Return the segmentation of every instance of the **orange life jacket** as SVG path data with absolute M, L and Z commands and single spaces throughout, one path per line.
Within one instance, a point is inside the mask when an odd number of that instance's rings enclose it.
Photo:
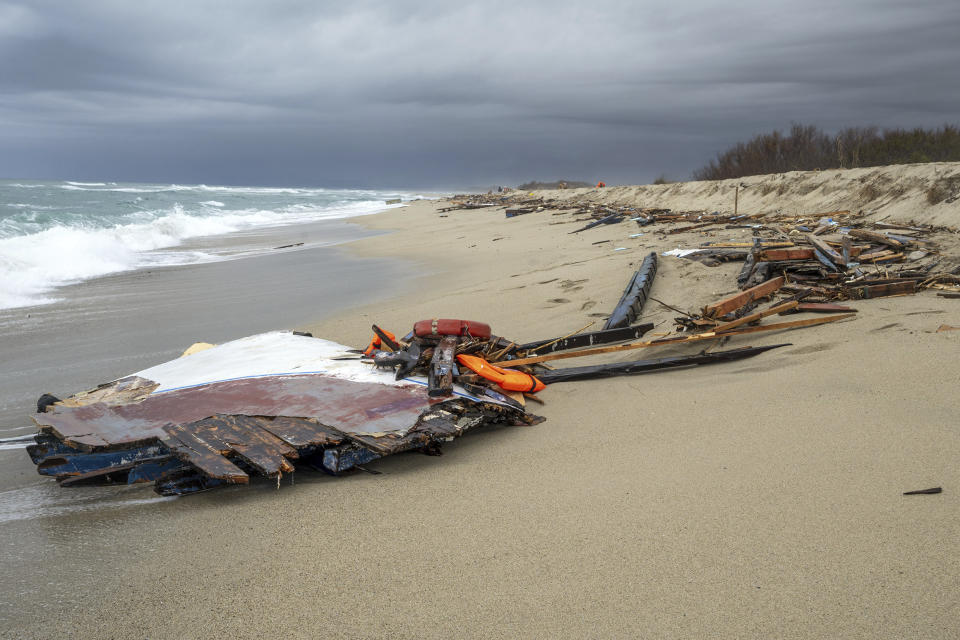
M 597 188 L 601 188 L 606 186 L 605 182 L 601 181 L 599 181 L 596 186 Z
M 370 356 L 382 347 L 382 340 L 376 333 L 367 348 L 363 351 L 363 355 Z M 391 332 L 384 330 L 384 334 L 388 336 L 392 340 L 396 341 L 396 336 Z
M 457 356 L 458 362 L 482 377 L 495 383 L 503 389 L 531 393 L 535 393 L 544 389 L 546 385 L 534 376 L 515 370 L 501 368 L 490 363 L 481 357 L 463 354 Z

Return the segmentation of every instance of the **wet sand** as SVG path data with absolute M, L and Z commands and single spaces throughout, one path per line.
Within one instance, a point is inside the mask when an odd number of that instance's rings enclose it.
M 542 392 L 541 426 L 484 430 L 447 445 L 441 458 L 402 454 L 371 465 L 384 475 L 356 474 L 342 479 L 301 472 L 279 490 L 269 481 L 180 499 L 9 522 L 2 526 L 6 567 L 14 567 L 4 599 L 15 615 L 0 626 L 8 637 L 403 637 L 538 637 L 954 638 L 960 613 L 960 519 L 956 518 L 960 435 L 956 430 L 959 332 L 935 333 L 940 324 L 960 325 L 960 305 L 930 294 L 857 302 L 858 319 L 799 331 L 734 338 L 730 347 L 789 342 L 793 345 L 740 363 L 558 386 Z M 547 212 L 505 220 L 502 209 L 452 212 L 442 218 L 429 203 L 359 220 L 369 230 L 401 230 L 349 244 L 356 257 L 393 258 L 424 274 L 380 299 L 345 310 L 306 327 L 325 337 L 358 346 L 368 341 L 371 321 L 401 333 L 421 317 L 464 317 L 491 322 L 495 332 L 521 341 L 568 333 L 609 312 L 643 255 L 704 239 L 700 234 L 625 237 L 637 230 L 616 224 L 571 237 L 569 224 Z M 731 291 L 738 264 L 715 267 L 664 257 L 651 295 L 679 308 L 694 309 Z M 669 332 L 675 313 L 650 303 L 643 316 Z M 941 495 L 904 497 L 902 491 L 943 485 Z M 92 503 L 113 489 L 83 489 Z M 150 489 L 132 488 L 130 498 L 154 499 Z

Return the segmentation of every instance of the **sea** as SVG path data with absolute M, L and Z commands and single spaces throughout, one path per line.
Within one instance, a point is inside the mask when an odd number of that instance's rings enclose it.
M 0 181 L 0 310 L 47 304 L 57 301 L 60 287 L 109 274 L 155 267 L 192 264 L 248 257 L 273 248 L 266 245 L 208 242 L 201 248 L 184 248 L 185 241 L 202 237 L 227 239 L 236 233 L 329 220 L 341 220 L 373 213 L 402 204 L 385 205 L 386 200 L 418 198 L 418 194 L 367 190 L 339 190 L 319 188 L 289 188 L 61 181 Z
M 218 343 L 265 331 L 302 328 L 332 313 L 387 295 L 416 273 L 412 266 L 344 250 L 347 242 L 376 233 L 354 223 L 358 217 L 401 207 L 414 200 L 431 196 L 409 191 L 102 182 L 0 180 L 0 536 L 17 526 L 17 536 L 30 536 L 51 519 L 82 512 L 123 509 L 160 499 L 147 488 L 102 488 L 67 491 L 37 473 L 25 450 L 37 429 L 30 418 L 40 394 L 51 392 L 61 398 L 173 358 L 194 342 Z M 0 560 L 25 567 L 37 558 L 18 550 Z

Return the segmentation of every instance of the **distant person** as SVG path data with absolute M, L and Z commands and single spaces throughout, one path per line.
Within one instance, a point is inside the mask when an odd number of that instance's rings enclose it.
M 598 181 L 596 188 L 601 188 L 606 187 L 606 186 L 605 182 L 601 181 Z
M 498 185 L 497 190 L 498 193 L 502 193 L 503 191 L 503 187 Z
M 568 187 L 567 186 L 566 182 L 561 181 L 559 184 L 559 189 L 564 190 Z

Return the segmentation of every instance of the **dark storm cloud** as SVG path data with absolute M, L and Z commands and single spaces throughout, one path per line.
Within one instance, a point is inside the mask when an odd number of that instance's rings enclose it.
M 730 143 L 798 120 L 831 128 L 850 125 L 933 126 L 957 120 L 960 8 L 956 2 L 655 3 L 649 2 L 488 2 L 468 4 L 422 1 L 139 2 L 88 0 L 82 3 L 0 0 L 0 168 L 0 175 L 236 183 L 305 183 L 438 186 L 513 182 L 532 177 L 606 178 L 608 182 L 643 182 L 662 172 L 682 178 Z

